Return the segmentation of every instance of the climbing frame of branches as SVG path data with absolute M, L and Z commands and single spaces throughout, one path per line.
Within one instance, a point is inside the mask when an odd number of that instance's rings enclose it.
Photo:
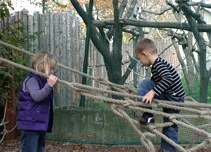
M 93 99 L 97 102 L 105 102 L 111 104 L 111 109 L 114 113 L 127 121 L 131 126 L 138 134 L 140 136 L 140 140 L 148 152 L 155 152 L 155 148 L 151 140 L 157 136 L 163 139 L 167 142 L 175 147 L 179 151 L 186 152 L 186 151 L 190 152 L 195 151 L 203 147 L 207 144 L 211 143 L 211 133 L 206 130 L 211 124 L 207 124 L 196 126 L 189 121 L 189 119 L 202 119 L 211 120 L 211 105 L 207 104 L 199 103 L 195 101 L 190 97 L 186 98 L 185 103 L 172 102 L 168 101 L 158 100 L 154 99 L 150 107 L 155 108 L 166 108 L 178 110 L 188 112 L 188 114 L 171 114 L 153 110 L 145 108 L 150 106 L 146 105 L 140 102 L 135 102 L 143 97 L 136 95 L 137 91 L 134 87 L 125 85 L 119 85 L 109 82 L 103 78 L 97 77 L 93 77 L 71 68 L 61 64 L 58 64 L 59 67 L 69 70 L 78 74 L 94 80 L 97 82 L 106 86 L 105 88 L 98 88 L 77 83 L 73 82 L 69 82 L 62 80 L 58 80 L 58 82 L 74 89 L 78 92 L 87 97 Z M 199 136 L 203 138 L 202 142 L 196 145 L 190 144 L 186 149 L 180 145 L 174 142 L 158 130 L 161 128 L 174 125 L 175 124 L 181 126 L 193 131 L 195 134 L 195 136 Z M 170 122 L 161 123 L 157 123 L 150 125 L 140 125 L 138 121 L 128 115 L 125 111 L 126 109 L 130 109 L 135 111 L 146 112 L 156 115 L 169 118 Z M 0 57 L 0 63 L 4 62 L 11 65 L 34 73 L 43 76 L 47 78 L 48 76 L 25 66 L 21 65 Z M 1 41 L 0 40 L 0 45 L 32 56 L 34 54 L 24 50 L 16 47 Z M 111 95 L 120 96 L 120 99 L 115 99 L 111 98 Z

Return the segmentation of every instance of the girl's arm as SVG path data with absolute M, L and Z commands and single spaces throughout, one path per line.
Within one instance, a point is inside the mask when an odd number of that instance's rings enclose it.
M 43 88 L 40 88 L 38 83 L 36 79 L 32 77 L 32 78 L 29 79 L 26 83 L 27 90 L 28 90 L 32 98 L 35 102 L 39 102 L 45 99 L 50 93 L 53 88 L 54 87 L 51 87 L 47 82 Z

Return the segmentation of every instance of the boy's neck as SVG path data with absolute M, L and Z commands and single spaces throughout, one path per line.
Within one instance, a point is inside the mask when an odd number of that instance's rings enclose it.
M 155 61 L 158 57 L 158 55 L 157 54 L 153 54 L 152 56 L 151 54 L 150 61 L 151 65 L 153 65 Z

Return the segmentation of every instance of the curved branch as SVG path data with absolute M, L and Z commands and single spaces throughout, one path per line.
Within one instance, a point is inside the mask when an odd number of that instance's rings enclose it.
M 166 2 L 166 4 L 173 8 L 174 11 L 179 12 L 178 6 L 174 5 L 173 3 L 168 0 Z
M 77 0 L 70 0 L 72 4 L 80 16 L 83 20 L 85 24 L 88 24 L 88 18 L 87 14 L 81 6 Z
M 156 15 L 161 15 L 168 11 L 172 9 L 173 8 L 169 7 L 164 9 L 163 9 L 159 12 L 154 12 L 150 10 L 141 9 L 144 11 L 142 12 L 145 12 L 150 13 Z
M 108 58 L 109 54 L 109 49 L 103 45 L 101 40 L 99 39 L 97 35 L 99 35 L 99 31 L 98 33 L 97 31 L 92 25 L 91 30 L 91 39 L 97 49 L 102 55 L 104 58 Z M 88 25 L 89 22 L 87 21 L 89 20 L 87 14 L 81 6 L 77 0 L 70 0 L 72 4 L 76 10 L 83 20 L 86 25 Z

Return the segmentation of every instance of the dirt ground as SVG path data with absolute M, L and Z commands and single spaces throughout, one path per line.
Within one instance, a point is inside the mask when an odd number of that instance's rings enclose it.
M 73 144 L 69 143 L 55 142 L 51 141 L 47 141 L 46 144 L 46 152 L 144 152 L 146 151 L 143 147 L 139 146 L 111 146 L 95 145 Z M 20 148 L 20 144 L 19 140 L 12 140 L 12 141 L 0 143 L 0 152 L 20 152 L 19 146 Z M 211 152 L 211 148 L 203 148 L 197 151 L 198 152 Z M 159 147 L 157 147 L 156 148 L 159 152 Z

